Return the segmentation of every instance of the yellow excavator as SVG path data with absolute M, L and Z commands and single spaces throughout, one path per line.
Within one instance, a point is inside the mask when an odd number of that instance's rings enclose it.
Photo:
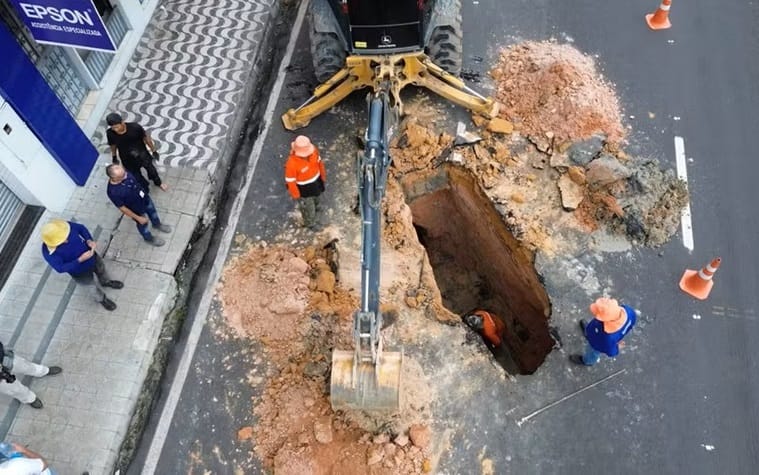
M 381 206 L 391 159 L 388 148 L 404 109 L 399 92 L 409 84 L 426 88 L 451 101 L 485 117 L 491 117 L 496 113 L 494 102 L 471 89 L 459 78 L 462 62 L 461 0 L 309 0 L 309 19 L 311 50 L 315 74 L 320 84 L 309 99 L 297 108 L 288 110 L 281 118 L 286 129 L 293 130 L 307 126 L 312 119 L 341 101 L 354 91 L 365 88 L 372 89 L 367 98 L 369 119 L 364 139 L 365 147 L 357 162 L 359 197 L 362 220 L 361 289 L 361 305 L 354 315 L 353 328 L 354 349 L 333 351 L 330 387 L 331 406 L 336 410 L 395 411 L 399 408 L 403 353 L 384 351 L 379 295 L 380 281 Z

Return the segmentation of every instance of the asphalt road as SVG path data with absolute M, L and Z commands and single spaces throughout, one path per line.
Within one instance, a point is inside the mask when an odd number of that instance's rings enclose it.
M 573 321 L 588 302 L 567 290 L 558 276 L 546 276 L 549 291 L 563 298 L 554 301 L 554 314 L 565 348 L 553 352 L 535 376 L 520 376 L 517 383 L 490 388 L 471 401 L 444 400 L 436 413 L 467 417 L 467 430 L 453 430 L 449 449 L 442 456 L 439 469 L 446 473 L 477 473 L 480 469 L 479 453 L 492 460 L 497 473 L 568 473 L 747 474 L 756 472 L 758 443 L 757 356 L 751 341 L 759 332 L 757 256 L 752 245 L 759 233 L 755 211 L 759 173 L 753 151 L 759 101 L 755 84 L 759 78 L 759 6 L 739 0 L 675 2 L 671 10 L 672 30 L 649 32 L 642 16 L 656 7 L 656 2 L 539 1 L 464 0 L 465 68 L 481 71 L 497 53 L 497 47 L 519 40 L 555 37 L 596 56 L 607 77 L 615 84 L 632 128 L 631 151 L 657 157 L 674 169 L 674 136 L 684 137 L 690 189 L 695 248 L 690 254 L 678 236 L 661 249 L 605 255 L 601 264 L 590 253 L 579 261 L 593 262 L 599 277 L 617 297 L 640 308 L 645 315 L 622 356 L 589 369 L 569 367 L 566 357 L 583 344 Z M 253 423 L 250 400 L 254 395 L 245 373 L 255 363 L 255 348 L 224 333 L 217 310 L 211 311 L 158 464 L 157 473 L 258 473 L 259 469 L 245 442 L 235 441 L 236 429 Z M 265 141 L 237 230 L 249 237 L 270 240 L 285 229 L 286 214 L 292 207 L 281 183 L 283 155 L 292 136 L 275 123 Z M 301 33 L 274 117 L 304 99 L 313 84 L 307 39 Z M 681 293 L 676 286 L 684 268 L 698 268 L 717 255 L 724 259 L 709 301 L 698 302 Z M 345 126 L 328 114 L 315 120 L 307 130 L 325 145 Z M 355 97 L 342 108 L 354 108 L 357 125 L 363 116 L 362 100 Z M 564 397 L 568 398 L 520 424 L 516 422 Z M 130 472 L 138 473 L 148 445 L 144 446 Z M 328 175 L 337 172 L 334 160 L 328 162 Z M 613 378 L 574 394 L 612 374 Z

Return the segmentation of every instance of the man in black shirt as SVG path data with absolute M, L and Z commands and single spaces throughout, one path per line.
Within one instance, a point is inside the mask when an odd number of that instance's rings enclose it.
M 119 158 L 122 166 L 133 174 L 136 179 L 148 190 L 149 185 L 142 173 L 141 168 L 145 168 L 149 179 L 164 191 L 168 189 L 167 185 L 163 183 L 153 163 L 153 159 L 158 160 L 159 156 L 154 143 L 152 139 L 139 123 L 133 122 L 125 122 L 119 113 L 111 113 L 106 116 L 106 121 L 109 127 L 107 131 L 107 140 L 110 145 L 113 163 L 119 164 Z M 148 153 L 147 147 L 151 150 L 152 156 Z

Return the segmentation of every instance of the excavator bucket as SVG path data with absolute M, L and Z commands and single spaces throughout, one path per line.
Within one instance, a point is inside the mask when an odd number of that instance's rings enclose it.
M 330 390 L 331 407 L 335 410 L 390 411 L 398 410 L 399 406 L 402 359 L 402 352 L 383 352 L 379 362 L 376 366 L 369 361 L 365 362 L 359 362 L 356 366 L 354 375 L 354 360 L 357 354 L 353 351 L 333 350 Z

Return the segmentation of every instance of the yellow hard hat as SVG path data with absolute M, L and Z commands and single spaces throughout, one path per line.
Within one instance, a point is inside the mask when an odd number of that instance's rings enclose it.
M 43 225 L 41 230 L 42 240 L 48 247 L 54 248 L 65 242 L 70 232 L 70 226 L 68 222 L 60 219 L 54 219 Z

